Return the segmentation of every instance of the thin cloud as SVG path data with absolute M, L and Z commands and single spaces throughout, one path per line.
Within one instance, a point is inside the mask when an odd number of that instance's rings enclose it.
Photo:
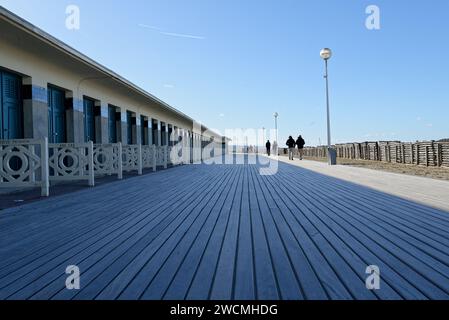
M 431 128 L 433 127 L 433 123 L 428 122 L 423 125 L 426 127 Z M 423 123 L 420 121 L 424 121 L 423 118 L 418 116 L 416 119 L 417 121 Z
M 191 35 L 187 34 L 183 34 L 167 32 L 160 32 L 160 34 L 175 37 L 185 38 L 201 40 L 205 40 L 206 38 L 202 36 Z
M 174 88 L 174 85 L 170 84 L 164 84 L 164 88 Z
M 157 27 L 149 25 L 143 24 L 138 24 L 139 27 L 151 29 L 160 31 L 162 30 Z
M 159 34 L 167 36 L 182 38 L 185 38 L 199 40 L 205 40 L 206 38 L 202 36 L 188 34 L 169 32 L 163 31 L 163 30 L 155 26 L 148 25 L 144 24 L 139 24 L 139 27 L 145 28 L 157 31 Z

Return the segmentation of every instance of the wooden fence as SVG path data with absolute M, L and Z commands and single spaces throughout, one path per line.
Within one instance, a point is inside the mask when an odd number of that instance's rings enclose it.
M 339 158 L 345 159 L 366 160 L 381 161 L 393 163 L 408 164 L 439 167 L 449 167 L 449 142 L 444 142 L 428 141 L 412 143 L 406 143 L 398 141 L 379 141 L 377 142 L 349 143 L 345 144 L 337 144 L 332 147 L 336 149 L 338 159 Z M 327 146 L 319 146 L 317 147 L 306 147 L 303 154 L 308 157 L 327 157 Z

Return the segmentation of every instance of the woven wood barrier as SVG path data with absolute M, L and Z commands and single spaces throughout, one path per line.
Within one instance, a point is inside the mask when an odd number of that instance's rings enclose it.
M 449 142 L 426 141 L 411 143 L 396 141 L 379 141 L 377 142 L 369 142 L 355 143 L 337 144 L 333 146 L 337 153 L 337 157 L 344 159 L 367 160 L 380 161 L 394 163 L 439 167 L 449 167 Z M 307 147 L 304 151 L 305 156 L 312 157 L 327 157 L 327 146 L 319 146 L 317 147 Z

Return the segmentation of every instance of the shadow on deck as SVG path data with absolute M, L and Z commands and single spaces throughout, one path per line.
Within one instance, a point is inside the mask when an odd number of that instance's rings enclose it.
M 0 211 L 0 299 L 292 299 L 449 299 L 449 213 L 357 185 L 280 162 L 277 174 L 264 176 L 259 174 L 260 165 L 202 165 L 184 166 L 55 197 L 16 208 Z M 81 272 L 81 290 L 66 290 L 66 270 L 68 265 L 77 265 Z M 366 290 L 366 267 L 374 264 L 380 268 L 380 290 Z

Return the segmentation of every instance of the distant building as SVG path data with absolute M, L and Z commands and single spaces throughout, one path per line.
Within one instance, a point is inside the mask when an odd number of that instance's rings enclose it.
M 179 111 L 115 73 L 0 6 L 0 139 L 42 138 L 47 136 L 50 143 L 79 143 L 89 141 L 96 143 L 150 144 L 167 145 L 171 143 L 169 138 L 171 133 L 175 132 L 185 139 L 207 142 L 212 140 L 219 141 L 220 135 L 209 132 L 205 126 L 195 126 L 193 119 Z

